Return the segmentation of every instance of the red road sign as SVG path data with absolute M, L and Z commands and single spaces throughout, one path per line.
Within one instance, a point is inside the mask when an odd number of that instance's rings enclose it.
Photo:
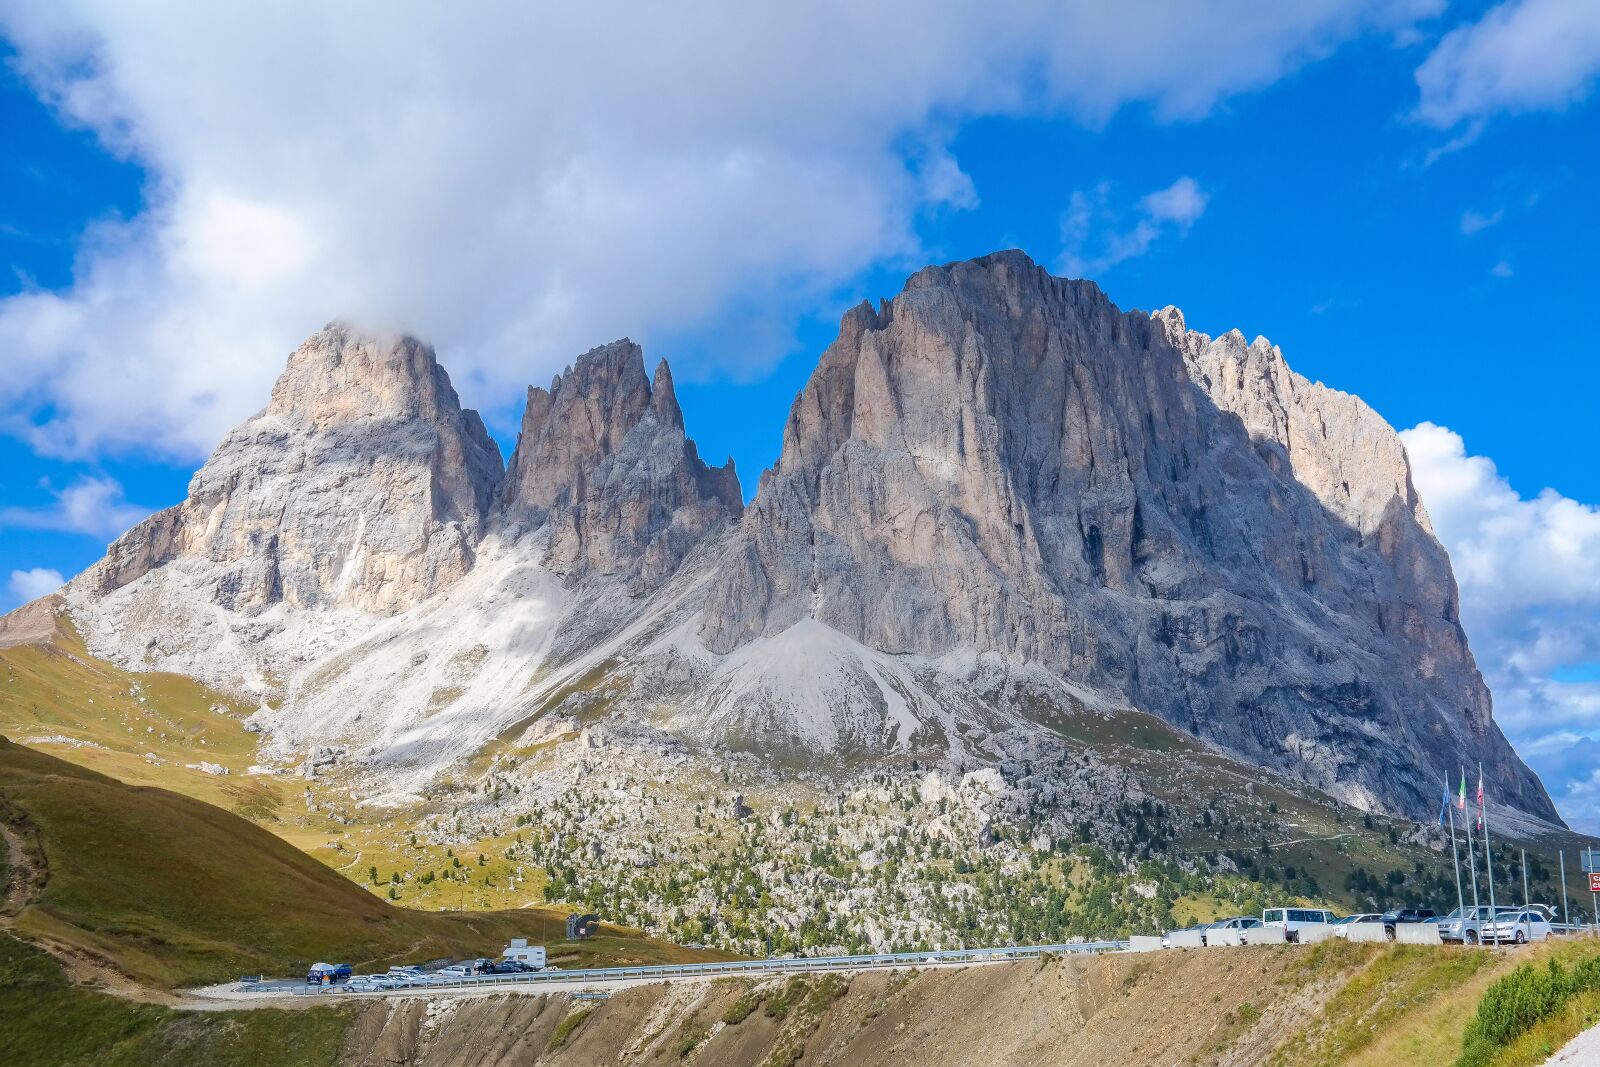
M 1590 888 L 1592 892 L 1600 893 L 1600 872 L 1589 873 Z

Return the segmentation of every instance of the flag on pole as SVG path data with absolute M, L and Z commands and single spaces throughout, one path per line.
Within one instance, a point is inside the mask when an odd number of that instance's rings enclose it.
M 1465 779 L 1464 767 L 1461 772 L 1457 804 L 1458 809 L 1465 812 L 1467 805 L 1467 785 Z
M 1477 791 L 1477 801 L 1478 813 L 1477 820 L 1480 827 L 1484 824 L 1484 789 L 1482 768 L 1480 764 L 1480 774 Z
M 1442 826 L 1446 825 L 1446 819 L 1452 802 L 1448 787 L 1448 780 L 1446 779 L 1442 795 L 1442 803 L 1438 819 L 1438 825 Z

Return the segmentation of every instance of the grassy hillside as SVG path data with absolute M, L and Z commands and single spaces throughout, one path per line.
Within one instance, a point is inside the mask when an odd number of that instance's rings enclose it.
M 167 790 L 132 786 L 0 738 L 0 814 L 32 852 L 32 863 L 45 871 L 44 885 L 14 922 L 18 933 L 101 958 L 143 982 L 167 988 L 223 980 L 243 972 L 294 973 L 316 959 L 337 959 L 374 967 L 452 955 L 493 954 L 513 935 L 551 943 L 557 960 L 646 962 L 705 956 L 616 928 L 589 942 L 563 945 L 564 915 L 550 910 L 455 914 L 426 913 L 393 907 L 270 833 L 233 814 Z
M 0 733 L 31 747 L 47 746 L 72 762 L 136 785 L 156 785 L 176 790 L 263 823 L 276 820 L 293 792 L 272 777 L 247 775 L 257 750 L 256 736 L 245 729 L 243 719 L 252 709 L 185 676 L 167 673 L 131 673 L 92 656 L 69 621 L 60 617 L 48 642 L 0 648 Z M 226 776 L 199 769 L 202 763 L 226 770 Z
M 179 1012 L 155 1005 L 139 1004 L 71 985 L 55 962 L 41 951 L 0 932 L 0 1054 L 0 1063 L 45 1067 L 95 1065 L 99 1067 L 273 1067 L 325 1067 L 339 1062 L 352 1012 L 324 1007 L 290 1011 L 262 1010 L 243 1012 Z

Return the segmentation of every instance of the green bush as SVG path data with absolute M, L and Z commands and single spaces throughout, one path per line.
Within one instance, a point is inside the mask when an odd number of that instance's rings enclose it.
M 586 1007 L 570 1014 L 562 1020 L 553 1033 L 547 1044 L 546 1051 L 553 1052 L 563 1046 L 572 1035 L 591 1013 L 593 1009 Z
M 764 999 L 763 995 L 752 990 L 744 995 L 727 1009 L 721 1018 L 726 1025 L 735 1025 L 741 1022 L 762 1005 Z
M 1526 964 L 1490 985 L 1480 1002 L 1477 1013 L 1467 1027 L 1457 1067 L 1487 1067 L 1498 1052 L 1544 1019 L 1558 1013 L 1572 996 L 1600 989 L 1600 957 L 1593 957 L 1567 969 L 1553 959 L 1542 970 Z

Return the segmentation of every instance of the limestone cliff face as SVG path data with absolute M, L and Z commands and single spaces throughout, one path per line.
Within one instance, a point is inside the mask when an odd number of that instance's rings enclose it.
M 723 468 L 708 468 L 687 436 L 667 362 L 659 363 L 653 383 L 646 377 L 641 348 L 626 339 L 585 353 L 546 389 L 530 387 L 518 442 L 505 479 L 496 523 L 511 537 L 543 528 L 549 531 L 545 565 L 572 583 L 594 573 L 624 578 L 633 593 L 648 592 L 670 577 L 693 548 L 709 536 L 722 533 L 743 511 L 742 495 L 731 458 Z
M 920 271 L 892 302 L 853 310 L 790 414 L 779 464 L 764 480 L 700 616 L 704 644 L 724 654 L 813 618 L 876 651 L 933 658 L 993 653 L 1122 699 L 1254 761 L 1292 774 L 1358 805 L 1410 810 L 1434 797 L 1443 773 L 1482 758 L 1519 808 L 1553 818 L 1549 799 L 1491 721 L 1488 696 L 1459 627 L 1449 561 L 1429 530 L 1398 436 L 1361 402 L 1296 378 L 1271 346 L 1188 334 L 1176 313 L 1121 314 L 1092 283 L 1054 278 L 1017 252 Z
M 1533 816 L 1556 822 L 1549 797 L 1502 737 L 1460 624 L 1450 563 L 1432 533 L 1398 436 L 1363 402 L 1295 375 L 1270 343 L 1192 333 L 1176 310 L 1123 314 L 1090 282 L 1059 279 L 1014 252 L 919 271 L 894 300 L 849 311 L 784 426 L 782 455 L 746 511 L 733 467 L 708 468 L 687 436 L 666 363 L 648 377 L 640 348 L 626 339 L 584 354 L 546 389 L 531 388 L 510 469 L 423 344 L 329 327 L 295 352 L 266 410 L 231 433 L 193 480 L 188 500 L 139 524 L 63 594 L 92 651 L 132 666 L 177 671 L 276 698 L 259 721 L 279 755 L 337 745 L 374 764 L 407 763 L 416 790 L 504 731 L 601 714 L 716 751 L 758 752 L 779 768 L 910 752 L 966 766 L 1010 760 L 1063 714 L 1132 708 L 1151 713 L 1256 765 L 1288 774 L 1355 805 L 1415 815 L 1430 810 L 1442 777 L 1482 760 L 1495 796 Z
M 295 607 L 351 607 L 374 612 L 396 612 L 428 598 L 468 572 L 501 476 L 501 458 L 476 412 L 464 410 L 431 348 L 410 337 L 365 337 L 334 323 L 293 352 L 265 410 L 230 433 L 192 480 L 186 501 L 153 516 L 112 544 L 105 558 L 73 584 L 100 595 L 122 587 L 162 565 L 185 558 L 204 565 L 206 591 L 217 606 L 248 613 L 279 602 Z

